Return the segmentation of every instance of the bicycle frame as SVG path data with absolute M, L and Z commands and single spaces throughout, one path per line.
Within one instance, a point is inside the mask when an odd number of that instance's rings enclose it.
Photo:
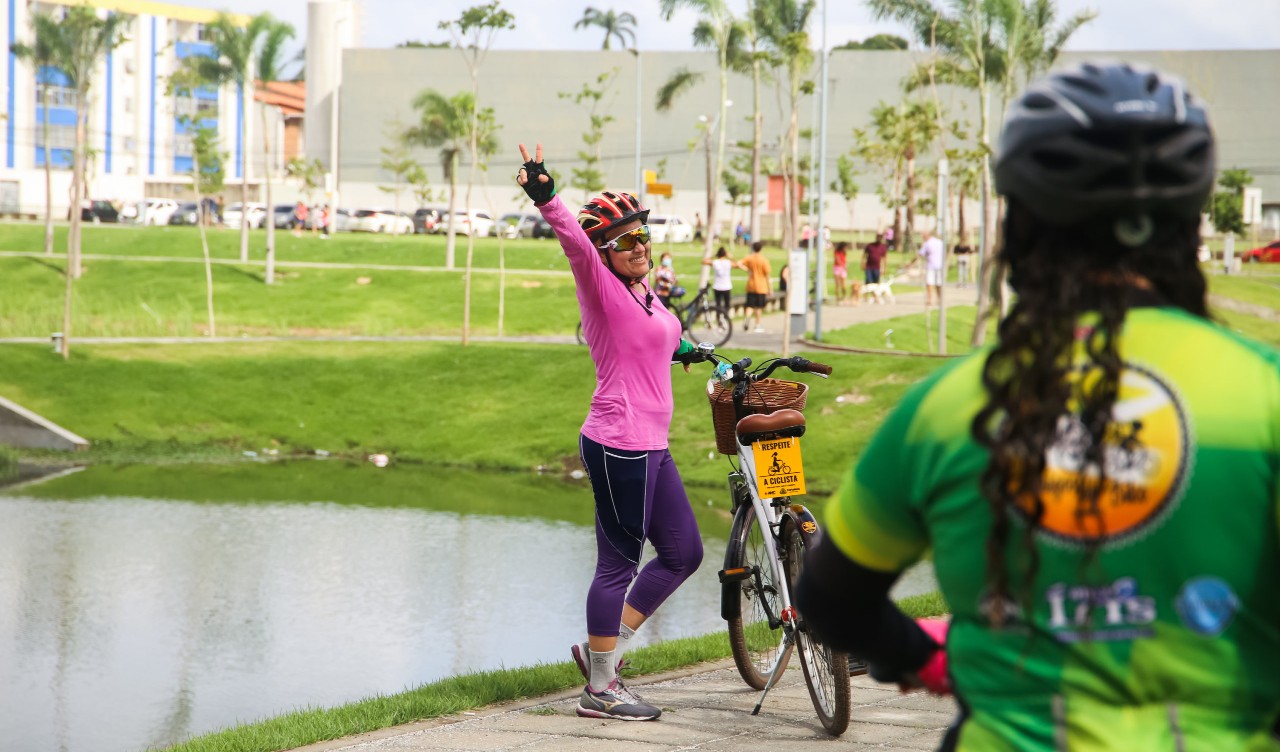
M 781 614 L 768 613 L 772 628 L 775 618 L 781 621 L 783 631 L 782 646 L 768 671 L 769 678 L 752 714 L 758 714 L 766 694 L 780 678 L 778 668 L 783 657 L 787 655 L 787 647 L 795 641 L 795 626 L 796 612 L 792 602 L 790 588 L 778 548 L 783 521 L 787 514 L 780 511 L 774 498 L 761 496 L 756 484 L 756 472 L 754 455 L 750 447 L 738 444 L 739 471 L 743 477 L 761 532 L 768 530 L 770 545 L 766 546 L 767 557 L 773 576 L 772 580 L 777 588 Z

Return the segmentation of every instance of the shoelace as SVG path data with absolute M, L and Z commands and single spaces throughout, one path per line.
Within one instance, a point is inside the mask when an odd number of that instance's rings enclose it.
M 629 704 L 642 704 L 644 701 L 637 695 L 633 692 L 619 679 L 613 689 L 614 694 Z

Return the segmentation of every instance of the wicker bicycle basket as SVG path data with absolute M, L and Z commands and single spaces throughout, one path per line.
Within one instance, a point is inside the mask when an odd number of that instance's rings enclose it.
M 803 410 L 806 404 L 808 385 L 804 383 L 768 378 L 750 384 L 743 405 L 744 414 L 770 414 L 781 409 Z M 711 404 L 717 451 L 722 454 L 733 455 L 737 454 L 736 427 L 738 417 L 735 413 L 732 395 L 733 384 L 721 383 L 708 395 Z

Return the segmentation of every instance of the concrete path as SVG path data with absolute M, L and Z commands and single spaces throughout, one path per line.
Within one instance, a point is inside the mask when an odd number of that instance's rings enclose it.
M 277 342 L 458 342 L 459 336 L 452 335 L 367 336 L 352 335 L 348 336 L 277 336 L 211 337 L 185 336 L 147 337 L 75 337 L 74 344 L 110 345 L 159 344 L 164 345 L 187 344 Z M 822 312 L 822 328 L 826 332 L 860 323 L 872 322 L 924 311 L 924 293 L 909 292 L 897 296 L 896 302 L 885 304 L 864 303 L 858 306 L 825 305 Z M 764 317 L 762 323 L 763 332 L 743 331 L 741 318 L 734 318 L 735 331 L 731 339 L 721 350 L 730 355 L 740 350 L 758 350 L 781 353 L 783 341 L 784 313 L 772 312 Z M 471 341 L 479 343 L 493 342 L 547 344 L 575 344 L 577 339 L 571 335 L 473 336 Z M 0 344 L 51 344 L 47 337 L 0 337 Z M 808 347 L 800 343 L 805 331 L 793 331 L 791 335 L 793 352 Z M 813 331 L 814 315 L 809 313 L 807 329 Z
M 578 691 L 507 704 L 308 746 L 297 752 L 421 750 L 434 752 L 477 750 L 652 752 L 695 750 L 714 752 L 764 751 L 823 750 L 935 750 L 956 713 L 954 701 L 918 693 L 903 695 L 894 688 L 859 676 L 852 680 L 852 722 L 840 739 L 832 739 L 818 722 L 795 658 L 778 686 L 771 691 L 759 716 L 750 715 L 759 694 L 745 685 L 729 660 L 628 683 L 646 700 L 663 709 L 663 716 L 655 722 L 602 721 L 575 716 Z

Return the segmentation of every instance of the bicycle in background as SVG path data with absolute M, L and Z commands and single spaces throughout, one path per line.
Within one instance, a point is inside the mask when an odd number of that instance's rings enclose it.
M 824 729 L 836 737 L 846 730 L 851 716 L 848 654 L 832 650 L 808 633 L 803 615 L 793 605 L 792 589 L 799 577 L 806 549 L 816 544 L 819 527 L 814 515 L 794 498 L 806 492 L 799 442 L 807 427 L 802 410 L 809 390 L 807 384 L 768 378 L 778 368 L 828 377 L 832 367 L 801 358 L 771 359 L 752 369 L 750 357 L 734 362 L 715 354 L 710 343 L 702 343 L 693 358 L 716 362 L 716 377 L 708 384 L 719 453 L 737 457 L 728 478 L 734 520 L 720 578 L 722 585 L 721 615 L 727 620 L 732 653 L 739 672 L 748 685 L 762 692 L 752 714 L 758 714 L 768 692 L 782 676 L 794 649 L 798 654 L 810 696 Z
M 671 311 L 680 319 L 685 336 L 692 342 L 708 342 L 718 347 L 725 344 L 731 338 L 733 330 L 732 318 L 728 310 L 715 304 L 708 285 L 688 303 L 681 305 L 678 300 L 684 296 L 684 288 L 676 287 L 671 297 Z M 576 336 L 578 344 L 586 344 L 581 321 L 577 325 Z

